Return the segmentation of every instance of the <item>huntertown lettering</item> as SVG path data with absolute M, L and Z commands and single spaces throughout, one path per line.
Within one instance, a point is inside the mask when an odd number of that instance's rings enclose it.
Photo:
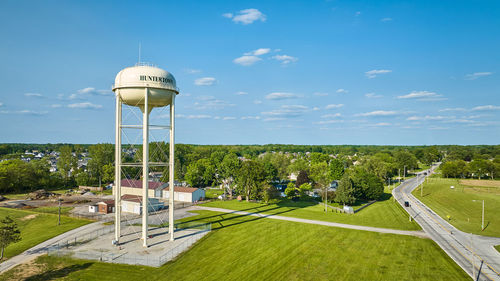
M 143 81 L 151 81 L 164 83 L 168 83 L 173 84 L 173 80 L 168 78 L 162 77 L 152 76 L 140 75 L 140 80 Z

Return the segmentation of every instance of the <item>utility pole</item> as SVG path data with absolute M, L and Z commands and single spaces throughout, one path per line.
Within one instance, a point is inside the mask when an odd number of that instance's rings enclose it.
M 398 175 L 399 183 L 401 183 L 400 169 L 398 169 Z
M 60 197 L 58 199 L 58 225 L 60 225 L 61 217 L 61 201 L 62 201 Z
M 484 202 L 484 201 L 483 199 L 482 206 L 482 232 L 484 229 L 484 205 L 485 207 Z
M 404 168 L 403 181 L 405 181 L 406 173 L 406 166 L 405 164 Z

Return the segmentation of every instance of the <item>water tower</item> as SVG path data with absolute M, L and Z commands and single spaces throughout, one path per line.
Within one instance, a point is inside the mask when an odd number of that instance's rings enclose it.
M 170 241 L 174 240 L 174 152 L 174 119 L 175 115 L 174 108 L 176 95 L 179 93 L 177 88 L 175 79 L 171 73 L 154 66 L 140 63 L 134 66 L 126 68 L 122 70 L 117 74 L 113 90 L 116 95 L 116 114 L 115 179 L 114 191 L 115 199 L 115 240 L 118 244 L 121 236 L 121 175 L 122 167 L 129 166 L 142 167 L 142 234 L 143 246 L 147 248 L 148 230 L 148 192 L 149 170 L 149 165 L 162 166 L 169 166 L 169 227 Z M 142 163 L 122 163 L 121 152 L 121 144 L 122 130 L 126 128 L 135 128 L 142 129 Z M 149 128 L 169 130 L 170 138 L 169 144 L 170 146 L 169 159 L 168 163 L 151 163 L 149 160 Z M 149 115 L 153 108 L 164 107 L 170 105 L 170 124 L 166 125 L 150 125 L 149 119 Z M 122 124 L 122 104 L 134 107 L 138 107 L 142 112 L 142 125 L 138 124 Z

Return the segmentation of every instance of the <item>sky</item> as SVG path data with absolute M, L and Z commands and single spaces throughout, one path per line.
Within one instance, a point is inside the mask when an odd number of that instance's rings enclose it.
M 115 97 L 111 90 L 116 74 L 123 68 L 135 65 L 140 60 L 157 65 L 175 75 L 180 92 L 176 100 L 176 142 L 195 144 L 365 144 L 388 145 L 479 144 L 500 144 L 500 1 L 190 1 L 46 1 L 2 0 L 0 4 L 0 142 L 47 143 L 114 143 Z M 153 110 L 151 124 L 168 124 L 168 108 Z M 124 108 L 125 121 L 139 124 L 140 120 L 133 109 Z M 140 135 L 129 133 L 123 142 L 140 142 Z M 166 137 L 158 133 L 152 140 L 162 140 Z

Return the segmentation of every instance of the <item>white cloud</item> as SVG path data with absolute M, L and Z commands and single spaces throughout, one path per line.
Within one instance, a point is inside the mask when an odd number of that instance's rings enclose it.
M 434 92 L 424 91 L 412 91 L 412 92 L 406 95 L 399 96 L 396 98 L 401 99 L 417 99 L 421 101 L 437 100 L 441 100 L 442 95 Z
M 336 92 L 337 93 L 346 93 L 350 92 L 344 89 L 340 88 L 341 89 L 337 89 Z
M 24 95 L 27 97 L 43 97 L 43 95 L 38 93 L 25 93 Z
M 372 70 L 365 72 L 365 75 L 370 79 L 377 77 L 377 75 L 384 74 L 386 74 L 392 72 L 392 70 L 388 70 L 382 69 L 379 70 L 376 69 Z
M 49 112 L 47 111 L 37 111 L 27 110 L 11 111 L 7 111 L 3 110 L 5 111 L 0 111 L 1 114 L 14 114 L 31 115 L 38 116 L 47 114 Z
M 427 115 L 425 116 L 411 116 L 406 119 L 406 120 L 411 121 L 436 121 L 448 119 L 451 117 L 439 116 L 433 116 Z
M 237 95 L 247 95 L 248 93 L 243 91 L 239 91 L 239 92 L 234 93 Z
M 187 68 L 183 70 L 185 71 L 185 72 L 189 74 L 196 74 L 201 72 L 201 70 L 197 69 L 193 69 Z
M 318 124 L 322 125 L 336 123 L 342 123 L 345 121 L 343 120 L 321 120 L 323 121 L 313 122 L 313 124 Z
M 272 50 L 269 48 L 260 48 L 258 49 L 257 49 L 253 51 L 246 53 L 243 55 L 252 56 L 258 56 L 266 54 L 270 52 Z
M 237 117 L 225 116 L 227 117 L 223 117 L 223 120 L 235 120 L 236 118 Z
M 60 104 L 53 104 L 52 103 L 51 108 L 59 108 L 63 106 Z
M 257 62 L 261 60 L 263 60 L 262 59 L 256 56 L 252 56 L 244 55 L 233 60 L 233 63 L 242 65 L 243 66 L 248 66 L 252 65 Z
M 344 106 L 344 104 L 330 104 L 326 106 L 325 109 L 332 109 L 339 108 Z
M 226 101 L 218 99 L 212 96 L 201 96 L 196 98 L 202 102 L 195 102 L 194 104 L 194 108 L 198 110 L 211 109 L 225 109 L 223 108 L 234 106 L 234 104 L 232 104 Z
M 216 81 L 217 80 L 213 77 L 202 77 L 204 78 L 199 78 L 195 80 L 194 84 L 198 86 L 208 86 L 213 85 Z
M 258 100 L 254 100 L 254 102 L 252 103 L 257 104 L 262 104 L 262 101 Z
M 232 21 L 236 23 L 240 23 L 244 25 L 252 24 L 253 22 L 258 21 L 265 22 L 266 20 L 266 15 L 265 15 L 257 9 L 250 8 L 252 9 L 248 9 L 240 10 L 237 15 L 235 15 L 231 13 L 226 13 L 222 15 L 223 17 L 232 19 Z
M 190 115 L 176 114 L 176 118 L 187 119 L 211 119 L 212 117 L 213 116 L 207 115 Z
M 0 106 L 1 108 L 4 104 L 0 102 Z
M 465 75 L 465 79 L 468 80 L 473 80 L 477 79 L 481 77 L 489 76 L 493 74 L 492 72 L 476 72 L 474 73 Z
M 446 108 L 439 110 L 439 112 L 443 112 L 458 111 L 466 111 L 466 109 L 464 108 Z
M 291 56 L 287 55 L 276 55 L 271 58 L 281 62 L 281 64 L 285 65 L 290 63 L 298 61 L 298 58 L 296 57 Z
M 244 116 L 240 118 L 243 120 L 258 120 L 262 117 L 258 116 Z
M 80 99 L 84 99 L 88 98 L 89 95 L 98 96 L 112 96 L 115 94 L 110 90 L 96 90 L 95 88 L 91 87 L 87 87 L 82 89 L 77 90 L 77 93 L 75 93 L 71 94 L 68 98 L 69 100 Z M 60 98 L 63 98 L 63 95 L 59 95 Z
M 102 108 L 102 105 L 99 105 L 88 102 L 81 102 L 83 103 L 78 103 L 70 104 L 69 103 L 68 108 L 88 109 L 98 109 Z
M 374 93 L 368 93 L 364 95 L 366 96 L 364 97 L 371 98 L 381 98 L 384 96 L 382 95 L 378 95 Z
M 337 113 L 333 114 L 326 114 L 321 116 L 321 118 L 334 118 L 341 117 L 341 114 L 340 113 Z
M 266 118 L 288 118 L 301 116 L 303 114 L 308 111 L 308 107 L 307 106 L 299 105 L 284 105 L 277 109 L 266 112 L 262 112 L 262 115 L 269 116 Z
M 356 116 L 370 117 L 385 116 L 393 116 L 399 113 L 395 111 L 389 111 L 379 110 L 377 111 L 368 112 L 364 113 L 356 114 Z
M 487 111 L 496 110 L 500 110 L 500 106 L 490 105 L 485 105 L 481 106 L 477 106 L 471 109 L 474 111 Z
M 275 92 L 267 95 L 265 98 L 269 100 L 277 100 L 292 99 L 299 98 L 300 96 L 296 94 L 291 93 Z
M 389 17 L 384 17 L 386 18 L 382 18 L 381 21 L 382 22 L 388 22 L 393 20 L 393 19 Z
M 313 107 L 312 111 L 313 110 L 314 111 L 318 111 L 321 109 L 318 107 Z
M 266 122 L 273 121 L 279 121 L 286 120 L 286 118 L 280 117 L 269 117 L 271 118 L 266 118 L 262 120 Z
M 319 96 L 328 96 L 328 93 L 316 92 L 312 95 Z
M 382 127 L 385 126 L 391 126 L 391 123 L 383 122 L 379 123 L 374 124 L 374 126 Z

